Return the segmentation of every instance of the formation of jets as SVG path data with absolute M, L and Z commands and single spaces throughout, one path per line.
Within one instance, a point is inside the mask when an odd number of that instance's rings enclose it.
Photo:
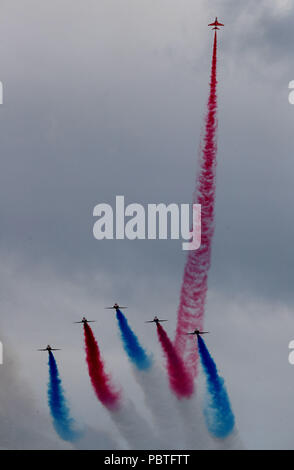
M 219 22 L 217 18 L 217 16 L 212 24 L 210 22 L 208 26 L 213 26 L 212 30 L 216 30 L 220 29 L 219 26 L 224 26 L 224 24 Z M 209 333 L 209 331 L 201 331 L 197 329 L 193 331 L 188 333 L 184 333 L 184 334 L 189 335 L 195 335 L 198 337 L 199 335 L 203 335 Z M 129 307 L 122 307 L 116 303 L 111 307 L 105 307 L 106 310 L 115 310 L 116 312 L 120 309 L 125 309 Z M 157 325 L 160 323 L 169 320 L 162 320 L 156 316 L 152 319 L 154 320 L 149 320 L 144 323 L 154 323 Z M 55 348 L 51 348 L 50 344 L 48 344 L 46 348 L 42 349 L 38 349 L 38 351 L 60 351 L 60 349 Z M 86 317 L 83 317 L 82 320 L 74 322 L 75 323 L 80 323 L 84 324 L 89 323 L 93 323 L 97 320 L 89 320 L 88 321 Z
M 214 27 L 211 29 L 215 30 L 219 30 L 220 28 L 218 27 L 222 27 L 225 25 L 218 21 L 218 18 L 216 17 L 214 22 L 207 25 Z M 201 331 L 198 329 L 196 329 L 192 332 L 184 333 L 187 335 L 194 335 L 198 336 L 201 335 L 210 333 L 206 331 Z M 144 323 L 154 323 L 157 325 L 161 322 L 165 322 L 169 320 L 164 319 L 160 319 L 156 316 L 152 319 L 154 320 L 147 321 Z M 116 311 L 120 309 L 125 309 L 129 307 L 118 306 L 120 305 L 116 302 L 113 306 L 109 307 L 105 307 L 105 309 L 112 309 Z M 73 322 L 76 323 L 84 324 L 86 323 L 95 322 L 95 320 L 88 320 L 84 316 L 81 321 Z M 47 347 L 43 349 L 38 349 L 38 351 L 49 351 L 47 352 L 59 350 L 61 349 L 51 348 L 50 345 L 47 345 Z
M 147 323 L 154 323 L 157 325 L 162 322 L 165 322 L 169 320 L 165 319 L 161 319 L 156 316 L 154 316 L 153 320 L 149 320 L 144 322 Z M 196 329 L 192 332 L 185 333 L 183 334 L 190 335 L 197 335 L 197 336 L 210 333 L 207 331 L 201 331 L 198 329 Z M 81 319 L 83 320 L 73 322 L 73 323 L 78 324 L 83 324 L 87 323 L 96 322 L 96 320 L 88 320 L 85 316 Z M 57 348 L 53 348 L 48 344 L 46 348 L 36 350 L 39 351 L 47 351 L 48 353 L 51 351 L 55 351 L 62 350 Z M 108 309 L 115 309 L 116 311 L 121 308 L 128 308 L 126 307 L 121 307 L 116 303 L 111 307 L 105 307 Z
M 195 336 L 204 335 L 210 332 L 208 331 L 201 331 L 197 329 L 193 331 L 188 333 L 184 333 L 184 334 L 189 335 L 197 335 Z M 145 323 L 155 323 L 157 326 L 159 322 L 160 323 L 169 320 L 166 320 L 159 318 L 155 315 L 154 319 L 145 321 Z M 49 343 L 46 348 L 42 349 L 37 349 L 37 351 L 49 351 L 47 352 L 54 351 L 61 351 L 61 349 L 53 348 L 52 349 Z M 75 321 L 74 323 L 94 323 L 97 321 L 95 320 L 89 320 L 88 321 L 86 317 L 84 317 L 79 321 Z M 115 309 L 116 311 L 121 308 L 128 308 L 126 307 L 121 307 L 116 303 L 111 307 L 104 307 L 107 309 Z

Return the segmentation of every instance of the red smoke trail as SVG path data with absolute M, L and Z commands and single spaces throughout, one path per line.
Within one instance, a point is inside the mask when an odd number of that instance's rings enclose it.
M 110 377 L 105 373 L 103 360 L 102 360 L 99 348 L 94 336 L 92 330 L 88 324 L 84 322 L 84 331 L 86 355 L 90 379 L 97 397 L 106 408 L 113 410 L 118 407 L 120 396 L 119 392 L 115 391 L 110 381 Z
M 217 147 L 216 141 L 217 119 L 217 35 L 215 30 L 211 71 L 210 87 L 210 91 L 207 108 L 207 113 L 205 121 L 205 132 L 203 141 L 200 148 L 200 164 L 199 173 L 196 182 L 196 187 L 193 199 L 194 203 L 201 204 L 202 229 L 201 240 L 201 247 L 197 250 L 189 252 L 184 272 L 179 306 L 178 311 L 178 318 L 175 342 L 175 347 L 177 351 L 185 361 L 186 366 L 193 376 L 197 376 L 197 369 L 198 357 L 195 353 L 195 346 L 190 337 L 185 335 L 186 332 L 195 330 L 197 328 L 202 330 L 207 288 L 207 280 L 211 257 L 211 246 L 214 230 L 215 175 Z
M 167 367 L 169 380 L 171 389 L 174 391 L 178 398 L 187 398 L 191 397 L 194 391 L 194 385 L 193 380 L 191 376 L 187 371 L 183 362 L 181 358 L 177 353 L 171 341 L 168 337 L 167 334 L 161 325 L 157 322 L 157 331 L 158 337 L 166 357 L 167 361 Z M 195 346 L 194 349 L 195 352 Z

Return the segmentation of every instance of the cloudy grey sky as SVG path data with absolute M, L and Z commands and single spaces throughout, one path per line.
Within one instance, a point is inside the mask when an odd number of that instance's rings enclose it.
M 173 335 L 185 256 L 179 241 L 96 241 L 92 234 L 94 206 L 100 202 L 114 203 L 115 195 L 124 195 L 127 202 L 150 203 L 190 203 L 194 185 L 198 147 L 207 97 L 212 37 L 207 25 L 216 15 L 226 24 L 219 36 L 219 120 L 216 215 L 216 227 L 205 324 L 212 333 L 207 341 L 228 386 L 241 438 L 247 448 L 293 448 L 294 414 L 293 398 L 294 370 L 287 362 L 288 342 L 294 338 L 294 299 L 292 283 L 294 272 L 292 200 L 293 196 L 293 135 L 294 107 L 288 103 L 288 82 L 293 79 L 294 2 L 290 0 L 196 0 L 50 0 L 1 0 L 0 29 L 0 78 L 4 85 L 4 104 L 0 110 L 1 167 L 0 178 L 0 206 L 1 222 L 0 248 L 1 332 L 7 356 L 19 366 L 6 380 L 6 394 L 16 381 L 25 383 L 37 411 L 47 420 L 46 389 L 47 376 L 46 357 L 34 351 L 48 342 L 65 349 L 57 356 L 74 415 L 98 432 L 100 422 L 114 440 L 116 432 L 105 411 L 97 404 L 89 385 L 84 362 L 81 330 L 71 325 L 83 313 L 98 320 L 95 330 L 113 376 L 139 404 L 143 403 L 126 359 L 122 356 L 114 319 L 102 307 L 117 301 L 129 305 L 128 316 L 135 329 L 162 362 L 154 331 L 142 323 L 156 312 L 169 317 L 168 332 Z M 12 405 L 7 406 L 7 421 L 12 430 L 16 425 Z M 25 446 L 19 435 L 9 445 Z M 28 412 L 27 420 L 35 430 L 33 413 Z M 52 440 L 61 446 L 52 430 Z

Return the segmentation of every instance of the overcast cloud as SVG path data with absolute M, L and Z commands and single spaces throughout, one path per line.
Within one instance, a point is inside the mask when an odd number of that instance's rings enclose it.
M 101 202 L 114 203 L 116 195 L 124 195 L 127 203 L 190 203 L 193 193 L 199 141 L 207 97 L 212 38 L 207 25 L 216 15 L 226 24 L 219 36 L 219 122 L 216 217 L 216 227 L 205 324 L 211 333 L 207 342 L 227 383 L 242 441 L 247 448 L 293 448 L 294 414 L 292 399 L 294 368 L 288 364 L 288 342 L 294 338 L 293 254 L 294 222 L 292 215 L 293 187 L 293 135 L 294 107 L 288 103 L 288 82 L 294 79 L 292 43 L 294 39 L 294 1 L 213 0 L 209 2 L 190 0 L 57 0 L 2 0 L 0 20 L 0 78 L 4 85 L 4 103 L 0 111 L 1 170 L 0 174 L 1 254 L 0 281 L 1 329 L 7 363 L 11 352 L 21 368 L 11 372 L 13 380 L 28 387 L 28 392 L 15 398 L 20 407 L 26 408 L 27 395 L 41 413 L 40 426 L 50 427 L 46 400 L 47 358 L 34 350 L 49 343 L 65 349 L 57 357 L 74 416 L 94 433 L 100 433 L 102 446 L 122 443 L 108 415 L 98 404 L 90 388 L 85 366 L 81 330 L 71 324 L 84 314 L 98 320 L 95 330 L 111 372 L 148 418 L 141 395 L 126 358 L 122 354 L 114 320 L 102 307 L 117 301 L 129 306 L 128 315 L 130 322 L 161 363 L 161 355 L 152 326 L 148 329 L 142 322 L 157 313 L 169 315 L 168 332 L 173 335 L 185 256 L 179 241 L 96 241 L 92 235 L 94 206 Z M 51 430 L 46 447 L 63 446 Z M 9 446 L 28 447 L 20 432 Z M 13 387 L 8 379 L 1 383 L 0 399 Z M 27 411 L 26 425 L 36 431 L 33 413 Z M 37 449 L 43 446 L 43 436 L 31 435 Z M 8 406 L 5 419 L 13 423 L 14 415 Z

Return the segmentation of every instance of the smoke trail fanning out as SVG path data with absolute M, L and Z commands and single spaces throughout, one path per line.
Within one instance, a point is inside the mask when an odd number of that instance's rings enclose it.
M 127 320 L 121 311 L 118 309 L 116 314 L 121 336 L 125 350 L 130 360 L 134 367 L 133 371 L 135 379 L 142 389 L 144 394 L 145 402 L 153 417 L 154 423 L 159 430 L 165 429 L 165 432 L 156 437 L 155 446 L 159 446 L 163 448 L 169 448 L 172 442 L 178 442 L 181 446 L 181 441 L 179 438 L 180 431 L 178 421 L 178 417 L 174 409 L 172 397 L 167 395 L 166 384 L 159 369 L 139 343 L 138 339 L 130 327 Z M 135 412 L 132 409 L 132 414 Z
M 53 420 L 53 424 L 56 431 L 60 438 L 66 441 L 75 442 L 82 434 L 75 429 L 75 422 L 70 416 L 69 410 L 61 383 L 57 366 L 53 353 L 49 350 L 49 359 L 48 363 L 49 369 L 48 398 L 48 402 Z
M 193 395 L 194 389 L 194 385 L 192 377 L 187 371 L 183 362 L 181 358 L 178 354 L 163 327 L 157 322 L 157 331 L 158 337 L 167 360 L 167 368 L 170 386 L 171 388 L 178 398 L 189 398 Z
M 154 424 L 159 432 L 156 442 L 156 448 L 173 449 L 181 449 L 184 444 L 184 440 L 181 416 L 179 414 L 176 405 L 183 402 L 184 400 L 178 401 L 175 396 L 170 393 L 168 384 L 166 377 L 155 362 L 147 372 L 134 368 L 134 375 L 135 379 L 140 386 L 144 394 L 144 400 L 152 416 Z
M 206 376 L 208 396 L 208 401 L 205 408 L 204 413 L 209 432 L 214 436 L 218 438 L 225 438 L 230 435 L 234 428 L 235 419 L 231 407 L 229 398 L 225 387 L 223 378 L 218 375 L 217 367 L 208 350 L 203 339 L 198 335 L 198 345 L 201 362 Z
M 154 434 L 146 421 L 138 412 L 130 400 L 125 400 L 121 395 L 120 391 L 115 390 L 111 382 L 110 377 L 106 373 L 97 342 L 89 325 L 84 322 L 84 332 L 86 352 L 86 358 L 88 366 L 89 374 L 93 388 L 99 401 L 108 409 L 111 418 L 116 425 L 119 431 L 132 449 L 144 448 L 154 448 Z
M 207 113 L 205 123 L 205 132 L 203 141 L 200 150 L 200 166 L 196 184 L 196 188 L 193 199 L 194 203 L 201 204 L 202 231 L 201 238 L 201 245 L 198 250 L 189 252 L 184 272 L 179 306 L 178 311 L 178 318 L 175 342 L 175 346 L 179 354 L 184 358 L 186 366 L 195 377 L 197 373 L 197 355 L 192 343 L 184 333 L 199 328 L 203 328 L 203 320 L 207 289 L 207 279 L 211 256 L 211 246 L 214 230 L 215 175 L 217 147 L 216 141 L 217 119 L 217 35 L 215 30 L 211 73 L 210 90 Z
M 120 397 L 120 393 L 113 388 L 110 377 L 106 374 L 103 361 L 101 357 L 100 351 L 91 328 L 87 323 L 84 323 L 84 332 L 86 355 L 90 379 L 96 395 L 103 405 L 109 409 L 116 409 L 119 405 Z
M 137 337 L 134 333 L 130 327 L 126 318 L 122 312 L 118 308 L 116 315 L 124 348 L 131 362 L 140 370 L 147 370 L 152 366 L 152 361 L 150 357 L 146 353 L 142 346 L 141 346 Z

